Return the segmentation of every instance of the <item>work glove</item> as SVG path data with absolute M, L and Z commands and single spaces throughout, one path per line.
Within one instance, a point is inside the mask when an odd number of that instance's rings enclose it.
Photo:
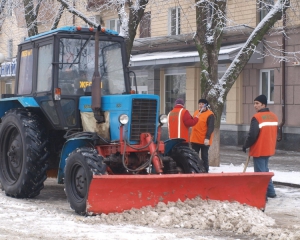
M 246 153 L 246 147 L 244 145 L 242 148 L 242 151 Z
M 209 144 L 209 139 L 205 139 L 204 141 L 204 145 L 208 146 Z

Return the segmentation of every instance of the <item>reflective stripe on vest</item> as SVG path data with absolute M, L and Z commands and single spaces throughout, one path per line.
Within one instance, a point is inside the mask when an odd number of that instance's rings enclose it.
M 183 108 L 179 111 L 178 120 L 178 136 L 176 137 L 180 138 L 181 136 L 181 115 Z
M 277 126 L 278 124 L 278 122 L 264 122 L 259 124 L 259 128 L 261 128 L 265 126 Z

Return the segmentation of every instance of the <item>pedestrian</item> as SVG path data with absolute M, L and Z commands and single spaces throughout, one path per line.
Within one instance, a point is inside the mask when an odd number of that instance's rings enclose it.
M 276 115 L 267 108 L 267 97 L 264 95 L 260 95 L 254 99 L 254 107 L 256 111 L 254 115 L 251 120 L 249 132 L 242 149 L 246 154 L 246 149 L 250 147 L 249 156 L 253 156 L 254 168 L 254 172 L 269 172 L 268 163 L 270 156 L 274 155 L 275 153 L 277 134 L 278 119 Z M 276 195 L 272 180 L 272 178 L 268 184 L 267 193 L 267 197 L 273 198 L 277 196 Z
M 207 100 L 205 99 L 199 99 L 198 103 L 199 105 L 199 109 L 194 112 L 194 116 L 200 114 L 198 122 L 192 129 L 190 140 L 192 148 L 199 154 L 199 153 L 201 149 L 201 157 L 204 163 L 204 166 L 207 173 L 209 172 L 209 168 L 208 153 L 209 148 L 212 143 L 213 138 L 214 124 L 214 115 L 212 111 L 208 108 L 209 105 Z
M 172 109 L 168 115 L 168 126 L 169 138 L 184 138 L 187 143 L 189 139 L 189 128 L 195 125 L 198 121 L 198 119 L 199 115 L 198 115 L 193 118 L 189 112 L 189 111 L 184 108 L 184 100 L 180 98 L 178 98 L 175 102 L 174 108 Z

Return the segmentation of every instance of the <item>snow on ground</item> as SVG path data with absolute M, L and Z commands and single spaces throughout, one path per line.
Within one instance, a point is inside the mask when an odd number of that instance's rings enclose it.
M 274 173 L 274 175 L 272 178 L 273 181 L 283 183 L 287 183 L 296 184 L 300 185 L 300 172 L 294 172 L 296 171 L 288 172 L 278 171 L 270 169 L 269 171 Z M 210 173 L 229 172 L 243 172 L 244 166 L 243 162 L 241 165 L 235 166 L 233 164 L 227 165 L 222 165 L 222 163 L 220 167 L 209 167 Z M 248 167 L 246 170 L 246 172 L 254 172 L 254 168 L 252 167 Z
M 134 209 L 118 214 L 113 214 L 84 217 L 76 214 L 69 208 L 62 185 L 57 185 L 55 179 L 48 179 L 45 184 L 45 188 L 38 197 L 31 199 L 16 199 L 7 197 L 4 193 L 0 191 L 0 239 L 90 239 L 112 239 L 129 240 L 142 239 L 149 240 L 194 239 L 198 240 L 211 239 L 274 239 L 295 240 L 300 239 L 300 215 L 295 209 L 300 209 L 300 192 L 298 188 L 276 187 L 278 197 L 274 199 L 269 199 L 265 213 L 255 208 L 236 203 L 197 199 L 168 204 L 160 203 L 155 208 L 145 207 L 139 210 Z M 237 166 L 230 165 L 217 168 L 211 167 L 209 172 L 239 172 L 243 170 L 243 165 Z M 285 180 L 293 178 L 290 173 L 285 173 Z M 283 176 L 279 171 L 273 179 Z M 247 171 L 254 171 L 248 167 Z

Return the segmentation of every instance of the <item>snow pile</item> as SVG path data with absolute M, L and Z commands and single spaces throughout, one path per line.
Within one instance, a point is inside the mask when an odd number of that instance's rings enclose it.
M 184 202 L 179 201 L 166 204 L 164 203 L 160 203 L 155 207 L 144 207 L 138 210 L 136 209 L 129 210 L 122 213 L 101 214 L 95 217 L 89 217 L 83 221 L 113 225 L 118 225 L 129 224 L 153 227 L 176 228 L 229 231 L 238 234 L 249 235 L 253 235 L 267 239 L 300 239 L 300 233 L 295 235 L 287 230 L 279 229 L 274 229 L 275 221 L 266 215 L 260 210 L 256 208 L 236 203 L 223 202 L 211 200 L 204 200 L 197 198 L 192 200 L 188 200 Z

